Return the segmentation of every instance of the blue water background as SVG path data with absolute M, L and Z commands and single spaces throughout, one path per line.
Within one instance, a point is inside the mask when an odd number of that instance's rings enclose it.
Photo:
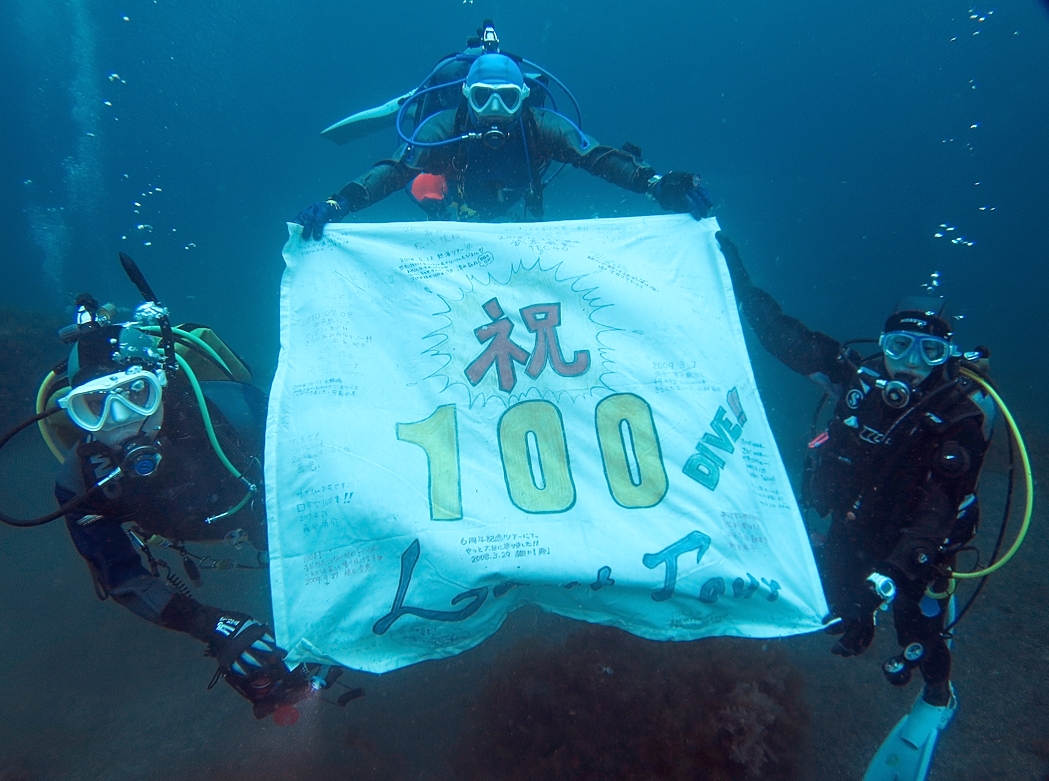
M 177 321 L 209 322 L 267 378 L 278 355 L 277 301 L 287 220 L 394 150 L 392 132 L 339 147 L 317 135 L 327 124 L 413 88 L 440 56 L 456 51 L 485 16 L 496 19 L 506 49 L 542 63 L 570 86 L 584 109 L 585 129 L 606 144 L 634 142 L 656 169 L 697 171 L 716 200 L 720 223 L 739 243 L 754 279 L 807 324 L 839 338 L 874 335 L 898 296 L 921 293 L 934 275 L 953 305 L 962 346 L 990 345 L 994 373 L 1040 454 L 1045 452 L 1049 383 L 1044 299 L 1049 288 L 1049 13 L 1034 0 L 980 6 L 953 0 L 890 4 L 810 0 L 806 2 L 499 2 L 448 0 L 386 3 L 222 0 L 4 0 L 0 42 L 0 234 L 2 238 L 0 303 L 65 316 L 73 295 L 85 290 L 129 308 L 139 301 L 116 261 L 117 249 L 133 255 Z M 647 200 L 570 169 L 547 192 L 547 219 L 638 214 L 656 210 Z M 757 351 L 759 379 L 777 434 L 803 433 L 815 396 L 808 385 Z M 110 689 L 126 661 L 156 653 L 148 643 L 182 644 L 109 606 L 99 638 L 126 631 L 123 641 L 105 641 L 114 669 L 98 679 Z M 48 653 L 35 648 L 37 634 L 17 634 L 18 658 L 39 653 L 68 678 L 78 672 L 75 651 L 89 635 L 43 630 Z M 61 611 L 68 600 L 90 598 L 86 577 L 36 581 L 7 571 L 5 583 L 42 589 L 36 609 Z M 364 220 L 420 219 L 423 213 L 397 194 L 359 217 Z M 245 707 L 225 691 L 223 711 L 246 731 L 251 725 Z M 187 651 L 171 685 L 201 672 Z M 133 688 L 108 701 L 145 714 Z M 1045 679 L 1044 664 L 1009 681 Z M 863 679 L 882 692 L 875 660 Z M 866 734 L 857 756 L 869 756 L 878 740 Z M 25 704 L 30 724 L 47 708 Z M 789 468 L 798 464 L 798 450 L 784 448 Z M 56 683 L 48 695 L 66 696 Z
M 1014 2 L 998 7 L 941 1 L 916 4 L 768 3 L 465 3 L 450 1 L 389 4 L 269 2 L 26 2 L 9 2 L 0 47 L 3 104 L 0 227 L 5 238 L 5 274 L 0 299 L 34 307 L 61 306 L 82 289 L 134 304 L 114 257 L 119 248 L 135 257 L 178 317 L 216 323 L 246 351 L 272 363 L 284 223 L 305 205 L 329 194 L 395 146 L 389 132 L 342 148 L 319 137 L 318 130 L 354 111 L 383 102 L 413 86 L 439 56 L 456 50 L 484 16 L 496 18 L 506 48 L 540 62 L 570 85 L 584 108 L 586 129 L 605 143 L 636 142 L 657 170 L 697 170 L 718 202 L 721 223 L 740 242 L 755 278 L 808 323 L 840 337 L 872 334 L 898 296 L 916 292 L 936 271 L 958 314 L 962 342 L 990 344 L 1001 372 L 1022 371 L 1029 385 L 1009 390 L 1048 399 L 1037 360 L 1049 347 L 1038 319 L 1048 252 L 1043 221 L 1049 205 L 1049 20 L 1037 2 Z M 638 213 L 653 205 L 571 170 L 549 192 L 549 218 Z M 396 196 L 361 216 L 372 221 L 421 217 L 405 197 Z M 935 239 L 942 223 L 958 229 Z M 976 245 L 950 244 L 957 235 Z M 258 337 L 244 346 L 244 329 Z

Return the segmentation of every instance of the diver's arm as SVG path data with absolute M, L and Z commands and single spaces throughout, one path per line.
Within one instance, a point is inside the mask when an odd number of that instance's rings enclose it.
M 651 178 L 656 174 L 654 169 L 627 151 L 599 144 L 593 138 L 586 136 L 567 120 L 555 112 L 533 108 L 537 131 L 536 144 L 538 153 L 548 159 L 572 165 L 619 186 L 637 193 L 646 193 Z
M 81 513 L 71 513 L 67 518 L 67 524 L 77 550 L 90 563 L 97 589 L 138 616 L 162 627 L 187 634 L 208 646 L 207 654 L 216 657 L 220 672 L 237 692 L 253 703 L 257 719 L 267 715 L 283 702 L 301 699 L 300 693 L 307 691 L 308 682 L 304 667 L 290 668 L 282 662 L 287 653 L 277 645 L 269 627 L 254 620 L 248 614 L 225 610 L 201 603 L 175 587 L 171 582 L 147 571 L 119 521 L 102 517 L 84 526 L 76 522 L 86 516 Z M 60 502 L 68 501 L 74 495 L 62 486 L 56 486 L 56 495 Z
M 456 144 L 436 146 L 401 147 L 394 158 L 380 160 L 367 171 L 346 185 L 338 194 L 349 202 L 349 211 L 355 212 L 379 201 L 403 188 L 422 172 L 449 175 L 451 167 L 451 154 Z M 438 143 L 455 135 L 455 110 L 445 110 L 426 119 L 414 134 L 415 138 L 423 144 Z
M 402 160 L 386 159 L 377 162 L 367 171 L 343 187 L 338 194 L 348 202 L 350 212 L 357 212 L 383 199 L 406 186 L 419 172 L 408 167 Z
M 88 564 L 98 590 L 138 616 L 152 623 L 204 639 L 195 624 L 206 623 L 206 617 L 197 618 L 198 609 L 209 610 L 192 599 L 183 595 L 168 580 L 152 575 L 143 565 L 140 553 L 121 524 L 137 522 L 134 517 L 118 519 L 91 515 L 83 509 L 76 509 L 66 514 L 67 528 L 76 550 Z M 54 494 L 59 503 L 64 504 L 83 491 L 85 483 L 77 448 L 73 448 L 57 476 Z
M 799 320 L 783 313 L 781 307 L 770 295 L 753 284 L 734 243 L 720 230 L 716 235 L 727 263 L 736 296 L 742 312 L 763 346 L 774 356 L 794 371 L 813 378 L 824 376 L 833 384 L 839 384 L 845 380 L 850 367 L 842 357 L 843 346 L 836 340 L 820 332 L 810 330 Z
M 141 618 L 162 627 L 186 633 L 206 641 L 197 626 L 207 622 L 204 606 L 183 595 L 168 581 L 152 574 L 143 566 L 139 551 L 135 549 L 120 522 L 113 519 L 102 517 L 84 525 L 77 523 L 85 517 L 81 511 L 67 514 L 66 520 L 70 536 L 78 552 L 88 564 L 99 591 Z M 61 503 L 75 496 L 60 485 L 56 489 L 56 496 Z

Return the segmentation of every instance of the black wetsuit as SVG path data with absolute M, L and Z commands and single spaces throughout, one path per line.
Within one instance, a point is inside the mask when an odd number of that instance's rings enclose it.
M 466 139 L 435 147 L 402 147 L 394 158 L 380 161 L 362 175 L 345 186 L 339 194 L 349 201 L 351 211 L 358 211 L 407 186 L 420 172 L 443 176 L 447 183 L 448 194 L 443 202 L 423 205 L 433 218 L 496 220 L 506 217 L 508 210 L 523 198 L 528 209 L 537 219 L 542 217 L 542 173 L 551 162 L 569 164 L 636 193 L 644 193 L 656 171 L 628 151 L 601 145 L 591 138 L 585 137 L 567 120 L 556 112 L 524 106 L 519 120 L 511 121 L 505 129 L 509 136 L 501 147 L 492 150 L 482 139 Z M 458 137 L 471 130 L 485 130 L 473 127 L 464 101 L 460 108 L 441 111 L 426 119 L 415 134 L 419 142 L 430 143 Z
M 181 593 L 169 580 L 145 569 L 140 552 L 131 542 L 124 528 L 137 525 L 147 536 L 155 534 L 173 541 L 218 541 L 237 528 L 243 530 L 257 549 L 266 550 L 266 535 L 261 478 L 261 458 L 266 409 L 264 394 L 254 386 L 233 382 L 201 382 L 217 438 L 229 460 L 259 487 L 250 502 L 234 515 L 204 523 L 238 504 L 247 488 L 221 464 L 208 439 L 199 409 L 185 378 L 180 373 L 170 380 L 163 397 L 164 416 L 158 440 L 162 457 L 155 473 L 147 478 L 124 475 L 105 484 L 65 518 L 76 550 L 87 560 L 100 594 L 110 597 L 139 616 L 164 627 L 185 632 L 207 643 L 211 638 L 216 618 L 225 611 L 201 604 Z M 122 454 L 87 436 L 70 451 L 56 480 L 55 495 L 62 504 L 113 471 Z
M 832 612 L 848 623 L 869 621 L 880 600 L 865 579 L 874 571 L 894 578 L 898 591 L 892 609 L 900 647 L 920 643 L 924 650 L 918 664 L 928 685 L 945 685 L 950 673 L 950 654 L 943 637 L 946 599 L 921 601 L 931 583 L 934 593 L 942 593 L 946 580 L 936 572 L 939 566 L 950 563 L 944 544 L 964 544 L 972 538 L 979 514 L 975 491 L 994 416 L 993 402 L 969 379 L 959 376 L 954 361 L 937 368 L 914 392 L 904 408 L 889 407 L 875 382 L 888 377 L 882 354 L 866 360 L 825 334 L 812 331 L 795 318 L 785 315 L 770 295 L 753 285 L 737 254 L 727 247 L 726 254 L 741 311 L 766 349 L 793 370 L 816 381 L 829 392 L 836 405 L 826 433 L 829 438 L 813 449 L 806 469 L 805 502 L 832 521 L 819 561 L 823 584 Z

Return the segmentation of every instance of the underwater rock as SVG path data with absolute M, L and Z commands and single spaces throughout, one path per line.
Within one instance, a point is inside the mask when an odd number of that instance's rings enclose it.
M 56 332 L 63 324 L 57 317 L 0 306 L 0 434 L 33 415 L 38 384 L 52 367 L 68 354 L 68 348 L 61 344 Z
M 466 718 L 460 740 L 449 758 L 459 781 L 676 781 L 783 780 L 793 778 L 808 720 L 800 700 L 801 676 L 778 650 L 763 641 L 722 638 L 680 643 L 648 641 L 608 627 L 588 626 L 555 647 L 534 641 L 520 645 L 486 675 L 482 693 Z

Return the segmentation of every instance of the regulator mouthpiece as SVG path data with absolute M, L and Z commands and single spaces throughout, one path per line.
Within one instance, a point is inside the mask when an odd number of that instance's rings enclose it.
M 483 134 L 482 139 L 484 144 L 490 148 L 495 149 L 500 149 L 506 144 L 508 137 L 507 133 L 496 126 L 495 125 Z
M 888 406 L 895 409 L 901 409 L 905 407 L 909 404 L 911 397 L 911 387 L 906 381 L 898 379 L 894 379 L 889 381 L 883 380 L 877 380 L 876 385 L 881 389 L 883 399 Z

